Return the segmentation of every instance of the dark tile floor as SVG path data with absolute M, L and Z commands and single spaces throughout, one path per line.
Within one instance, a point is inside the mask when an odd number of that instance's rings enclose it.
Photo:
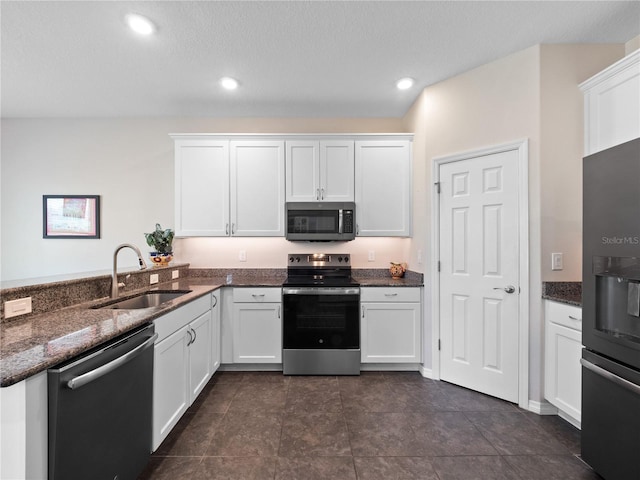
M 390 372 L 366 372 L 354 377 L 290 377 L 277 373 L 242 373 L 218 372 L 169 436 L 152 457 L 140 480 L 183 479 L 214 479 L 387 480 L 422 479 L 426 480 L 573 479 L 600 479 L 580 458 L 580 432 L 556 416 L 543 417 L 521 410 L 515 405 L 449 384 L 423 378 L 418 373 Z

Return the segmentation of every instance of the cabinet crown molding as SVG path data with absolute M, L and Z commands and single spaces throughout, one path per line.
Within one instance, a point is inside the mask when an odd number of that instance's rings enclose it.
M 622 58 L 613 64 L 589 78 L 580 84 L 579 87 L 584 93 L 597 85 L 618 74 L 625 69 L 634 67 L 640 60 L 640 48 Z
M 400 140 L 413 141 L 414 133 L 405 133 L 170 133 L 169 136 L 174 140 L 193 139 L 206 140 L 263 140 L 267 139 L 282 140 L 311 140 L 350 139 L 355 141 L 362 140 Z

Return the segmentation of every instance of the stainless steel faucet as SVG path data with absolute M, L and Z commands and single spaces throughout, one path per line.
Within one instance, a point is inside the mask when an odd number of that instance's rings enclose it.
M 140 270 L 143 270 L 147 268 L 145 261 L 143 260 L 141 252 L 138 247 L 131 244 L 126 244 L 126 243 L 118 246 L 115 250 L 113 258 L 113 270 L 112 279 L 111 298 L 117 298 L 119 285 L 117 277 L 117 256 L 120 250 L 124 248 L 131 248 L 137 254 L 140 267 Z

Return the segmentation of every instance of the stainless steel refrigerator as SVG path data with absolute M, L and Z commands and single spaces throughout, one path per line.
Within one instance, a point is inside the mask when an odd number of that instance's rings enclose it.
M 640 479 L 640 138 L 583 158 L 583 320 L 582 389 L 582 458 L 607 480 Z

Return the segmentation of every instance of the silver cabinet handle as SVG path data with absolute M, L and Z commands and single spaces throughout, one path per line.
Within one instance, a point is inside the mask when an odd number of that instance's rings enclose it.
M 252 297 L 255 298 L 260 298 L 265 297 L 265 294 L 252 294 Z
M 197 338 L 197 333 L 192 327 L 191 330 L 193 333 L 193 342 L 191 343 L 195 343 L 195 342 Z
M 320 200 L 320 189 L 316 189 L 316 200 Z
M 362 306 L 362 318 L 365 318 L 365 308 L 366 307 Z
M 581 323 L 582 319 L 581 318 L 577 318 L 571 315 L 567 316 L 569 317 L 569 319 L 577 321 L 580 321 Z
M 218 300 L 216 296 L 214 295 L 212 295 L 212 297 L 214 301 L 213 306 L 212 304 L 212 308 L 215 308 L 217 306 Z
M 356 235 L 359 235 L 359 224 L 356 223 Z
M 280 320 L 281 316 L 281 306 L 278 306 L 277 315 L 277 316 Z
M 226 235 L 229 235 L 229 223 L 227 223 L 226 226 Z
M 132 359 L 153 344 L 159 335 L 156 333 L 142 344 L 122 356 L 115 359 L 108 363 L 86 373 L 71 379 L 67 382 L 68 388 L 73 389 L 79 388 L 109 373 Z
M 398 295 L 397 293 L 385 293 L 384 295 L 387 297 L 394 297 Z
M 320 199 L 323 200 L 324 198 L 324 188 L 321 189 L 321 194 Z
M 232 235 L 235 234 L 235 223 L 232 223 L 231 232 Z
M 187 347 L 191 345 L 194 341 L 194 338 L 191 332 L 191 329 L 189 329 L 188 328 L 187 333 L 189 336 L 189 340 L 187 344 Z
M 584 359 L 580 359 L 580 362 L 585 368 L 617 385 L 630 391 L 637 395 L 640 395 L 640 386 L 637 385 L 594 364 Z
M 505 287 L 495 287 L 492 289 L 497 290 L 502 290 L 507 293 L 510 294 L 514 293 L 516 289 L 515 288 L 514 286 L 510 285 L 509 285 Z

